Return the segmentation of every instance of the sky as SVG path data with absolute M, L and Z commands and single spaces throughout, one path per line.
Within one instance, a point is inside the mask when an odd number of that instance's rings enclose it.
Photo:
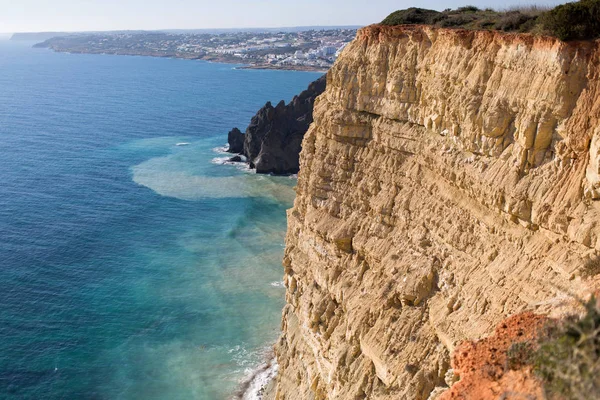
M 393 11 L 414 6 L 440 10 L 471 4 L 481 8 L 490 7 L 497 9 L 504 9 L 512 6 L 538 4 L 554 5 L 566 2 L 557 0 L 361 0 L 0 0 L 0 33 L 23 32 L 68 31 L 186 29 L 269 27 L 315 26 L 366 25 L 380 21 Z

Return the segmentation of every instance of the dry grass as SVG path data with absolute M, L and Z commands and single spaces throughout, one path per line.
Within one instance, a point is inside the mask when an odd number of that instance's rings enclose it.
M 547 6 L 538 5 L 534 4 L 530 4 L 528 5 L 518 5 L 510 6 L 506 8 L 496 10 L 499 12 L 513 12 L 517 11 L 521 13 L 536 17 L 550 10 L 551 8 Z

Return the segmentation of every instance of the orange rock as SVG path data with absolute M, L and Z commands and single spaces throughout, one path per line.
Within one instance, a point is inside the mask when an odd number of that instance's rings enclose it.
M 500 323 L 496 328 L 494 335 L 479 341 L 472 341 L 464 342 L 455 350 L 452 362 L 455 374 L 460 376 L 460 380 L 441 396 L 439 400 L 475 399 L 479 400 L 494 399 L 540 399 L 544 398 L 541 384 L 532 373 L 531 367 L 526 365 L 511 371 L 507 366 L 507 352 L 513 344 L 529 341 L 538 337 L 540 330 L 548 318 L 528 312 L 511 317 Z

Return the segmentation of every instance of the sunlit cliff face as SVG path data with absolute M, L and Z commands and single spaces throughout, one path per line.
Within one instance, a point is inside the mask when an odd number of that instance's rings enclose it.
M 427 27 L 370 27 L 361 30 L 356 40 L 348 46 L 329 73 L 326 92 L 316 100 L 314 122 L 304 140 L 295 206 L 288 214 L 287 248 L 284 261 L 288 303 L 283 314 L 283 332 L 276 349 L 280 368 L 276 391 L 278 399 L 319 398 L 427 399 L 433 391 L 447 386 L 450 353 L 460 341 L 488 336 L 501 319 L 524 310 L 555 314 L 566 310 L 567 293 L 581 293 L 589 288 L 589 276 L 597 273 L 586 268 L 600 250 L 598 189 L 599 183 L 600 52 L 598 43 L 565 43 L 552 38 L 481 31 L 446 30 Z

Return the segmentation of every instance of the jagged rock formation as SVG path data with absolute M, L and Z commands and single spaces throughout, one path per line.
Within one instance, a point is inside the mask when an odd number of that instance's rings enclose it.
M 287 106 L 283 100 L 275 107 L 269 102 L 253 117 L 243 137 L 243 147 L 241 151 L 239 145 L 241 133 L 236 127 L 229 134 L 229 151 L 235 153 L 243 153 L 250 164 L 251 168 L 255 168 L 257 173 L 271 173 L 280 174 L 297 173 L 299 169 L 299 157 L 303 138 L 313 120 L 313 106 L 316 98 L 325 90 L 326 80 L 324 76 L 309 85 L 308 89 L 296 96 Z
M 228 146 L 229 146 L 227 151 L 231 153 L 242 154 L 244 150 L 244 140 L 245 138 L 243 133 L 237 128 L 233 128 L 228 134 Z
M 296 201 L 289 213 L 284 263 L 287 304 L 283 312 L 282 335 L 275 348 L 280 369 L 274 394 L 277 399 L 432 399 L 447 386 L 445 377 L 450 367 L 450 354 L 461 341 L 489 336 L 503 318 L 527 310 L 557 313 L 570 294 L 588 290 L 590 276 L 598 274 L 600 242 L 600 152 L 600 42 L 565 43 L 553 38 L 484 31 L 451 30 L 422 26 L 370 27 L 362 29 L 328 74 L 326 92 L 316 100 L 313 124 L 304 138 Z

